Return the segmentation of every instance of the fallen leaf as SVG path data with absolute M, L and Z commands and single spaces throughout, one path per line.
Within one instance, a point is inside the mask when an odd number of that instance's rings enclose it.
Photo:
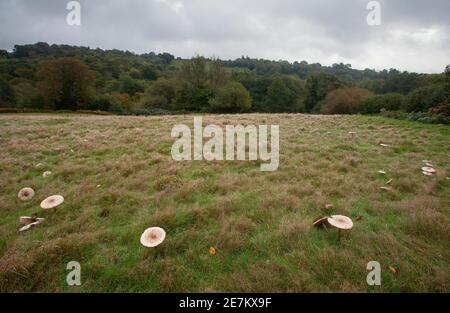
M 396 268 L 392 266 L 389 266 L 389 270 L 393 273 L 396 274 L 398 272 Z

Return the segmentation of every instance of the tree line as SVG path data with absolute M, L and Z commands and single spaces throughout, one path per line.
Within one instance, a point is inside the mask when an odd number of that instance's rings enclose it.
M 49 45 L 43 42 L 32 45 L 17 45 L 12 52 L 0 51 L 0 107 L 57 110 L 98 110 L 121 114 L 163 114 L 193 112 L 233 113 L 248 112 L 348 114 L 373 114 L 389 112 L 419 113 L 427 115 L 450 116 L 450 70 L 449 65 L 442 74 L 424 74 L 401 72 L 394 69 L 379 71 L 369 69 L 355 70 L 348 64 L 335 64 L 330 67 L 302 62 L 273 61 L 244 57 L 234 60 L 223 60 L 198 56 L 188 60 L 179 58 L 167 53 L 157 54 L 153 52 L 139 55 L 128 51 L 94 49 L 62 45 Z

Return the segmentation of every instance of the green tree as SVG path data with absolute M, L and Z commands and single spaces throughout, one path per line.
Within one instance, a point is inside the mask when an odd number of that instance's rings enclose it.
M 266 104 L 267 90 L 270 85 L 272 81 L 271 77 L 258 75 L 254 73 L 242 72 L 234 73 L 233 78 L 243 84 L 245 88 L 249 91 L 251 95 L 253 100 L 252 107 L 252 112 L 266 112 L 267 110 L 265 106 Z
M 181 68 L 180 75 L 181 80 L 191 85 L 195 88 L 203 88 L 206 84 L 208 78 L 208 74 L 207 61 L 204 57 L 198 56 L 187 61 L 183 63 Z
M 296 94 L 290 89 L 286 85 L 281 76 L 277 75 L 272 79 L 272 82 L 268 88 L 267 92 L 267 96 L 265 102 L 265 109 L 269 112 L 277 113 L 286 112 L 294 112 L 298 111 L 298 98 Z
M 36 109 L 42 108 L 43 104 L 40 100 L 39 94 L 37 89 L 34 85 L 32 81 L 21 79 L 20 82 L 14 84 L 14 89 L 17 96 L 17 105 L 21 107 L 27 107 L 38 108 Z
M 16 95 L 13 88 L 12 87 L 8 81 L 0 76 L 0 106 L 2 107 L 6 107 L 14 105 L 16 102 Z
M 223 65 L 222 61 L 218 60 L 219 59 L 215 59 L 210 62 L 209 67 L 208 73 L 210 85 L 211 85 L 213 89 L 215 89 L 219 88 L 225 84 L 228 80 L 228 76 L 225 68 Z
M 121 75 L 120 79 L 119 80 L 119 92 L 121 93 L 128 94 L 133 97 L 136 93 L 144 91 L 144 87 L 139 81 L 132 78 L 128 75 Z
M 146 91 L 139 104 L 139 108 L 158 108 L 167 110 L 171 109 L 172 104 L 175 98 L 177 90 L 177 85 L 178 81 L 174 79 L 160 78 L 153 83 Z
M 174 108 L 178 110 L 182 110 L 194 112 L 205 111 L 209 108 L 209 101 L 213 94 L 213 90 L 207 86 L 199 87 L 193 86 L 187 83 L 182 83 L 178 89 L 176 95 L 174 103 Z
M 323 100 L 330 91 L 346 86 L 347 84 L 342 81 L 337 77 L 331 74 L 325 73 L 320 73 L 312 75 L 307 81 L 306 86 L 306 93 L 305 108 L 307 112 L 318 111 L 318 107 L 316 107 L 319 102 Z
M 218 89 L 215 96 L 211 99 L 210 99 L 209 103 L 213 112 L 232 113 L 245 112 L 250 110 L 252 103 L 252 99 L 250 94 L 244 86 L 240 82 L 231 81 L 222 87 Z
M 158 77 L 158 71 L 154 65 L 152 64 L 150 65 L 145 65 L 142 69 L 142 75 L 144 79 L 149 80 L 156 80 Z

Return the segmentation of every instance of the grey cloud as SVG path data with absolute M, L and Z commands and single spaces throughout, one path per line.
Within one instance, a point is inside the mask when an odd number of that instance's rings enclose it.
M 167 51 L 178 56 L 189 57 L 197 53 L 209 56 L 215 55 L 224 58 L 235 58 L 244 55 L 273 59 L 304 60 L 326 64 L 337 62 L 351 63 L 357 68 L 374 68 L 378 69 L 394 67 L 404 70 L 427 72 L 440 72 L 450 60 L 450 27 L 447 14 L 450 10 L 450 0 L 415 1 L 401 0 L 380 0 L 382 8 L 382 26 L 369 27 L 366 22 L 368 0 L 192 0 L 80 0 L 82 7 L 82 27 L 71 27 L 65 24 L 67 1 L 37 0 L 1 0 L 0 5 L 0 48 L 11 50 L 15 44 L 32 43 L 39 41 L 128 50 L 140 53 L 151 51 Z

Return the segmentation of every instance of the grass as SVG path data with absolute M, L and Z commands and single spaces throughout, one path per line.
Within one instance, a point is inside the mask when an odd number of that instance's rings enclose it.
M 217 292 L 221 291 L 272 292 L 407 292 L 450 292 L 450 194 L 449 189 L 450 127 L 374 117 L 356 116 L 269 115 L 261 114 L 203 116 L 204 124 L 280 124 L 280 166 L 277 172 L 259 172 L 259 162 L 173 162 L 169 153 L 174 140 L 170 136 L 171 127 L 178 123 L 192 124 L 194 116 L 134 117 L 34 114 L 0 116 L 0 292 L 40 291 L 47 292 Z M 315 218 L 330 214 L 346 214 L 354 220 L 354 229 L 337 242 L 337 232 L 314 229 L 311 225 Z M 165 242 L 155 249 L 144 248 L 139 242 L 140 234 L 149 226 L 161 226 L 168 232 Z M 66 264 L 73 260 L 80 262 L 82 287 L 68 287 L 66 283 Z M 382 286 L 368 286 L 366 264 L 373 260 L 381 263 Z M 46 218 L 44 223 L 25 233 L 18 233 L 20 216 L 33 214 Z M 62 194 L 66 200 L 56 211 L 44 212 L 39 208 L 40 201 L 51 194 Z M 37 194 L 30 202 L 21 202 L 17 197 L 18 190 L 27 186 L 32 187 Z M 436 165 L 437 175 L 427 178 L 420 171 L 424 158 Z M 388 192 L 379 189 L 390 177 L 392 190 Z M 209 255 L 210 246 L 217 247 L 217 255 Z M 42 172 L 52 170 L 52 176 L 43 179 Z M 45 163 L 44 169 L 35 169 L 36 163 Z M 377 174 L 377 170 L 386 170 L 386 175 Z M 353 139 L 348 131 L 358 132 Z M 393 146 L 384 149 L 380 142 Z

